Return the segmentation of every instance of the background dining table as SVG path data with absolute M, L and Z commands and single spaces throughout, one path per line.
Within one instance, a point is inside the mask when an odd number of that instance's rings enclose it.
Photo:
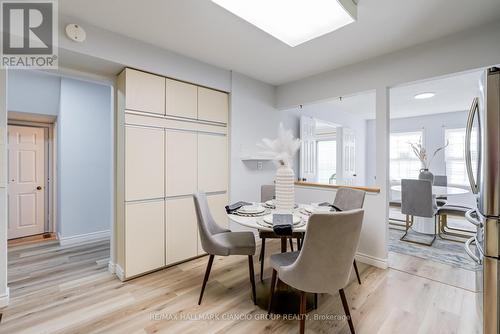
M 470 191 L 466 189 L 458 187 L 450 186 L 432 186 L 432 193 L 437 197 L 450 197 L 456 195 L 461 195 L 469 193 Z M 414 223 L 412 229 L 418 232 L 428 234 L 434 234 L 434 223 L 433 218 L 415 217 Z M 403 191 L 401 185 L 395 185 L 391 187 L 391 190 L 399 192 Z
M 276 314 L 299 314 L 300 292 L 297 290 L 288 286 L 282 282 L 278 282 L 275 293 L 276 300 L 272 312 Z M 264 214 L 253 216 L 245 216 L 237 214 L 228 214 L 229 221 L 241 226 L 257 230 L 270 231 L 274 231 L 271 226 L 262 222 L 266 216 L 276 213 L 286 213 L 282 210 L 270 209 L 268 208 Z M 257 292 L 257 305 L 267 311 L 270 294 L 270 276 L 257 284 L 256 288 Z M 300 223 L 293 227 L 293 232 L 305 232 L 307 227 L 307 222 L 310 216 L 305 212 L 306 208 L 313 208 L 313 205 L 298 204 L 297 208 L 292 210 L 293 215 L 300 217 Z M 314 294 L 307 294 L 307 309 L 308 311 L 314 308 L 315 304 Z M 287 252 L 286 244 L 288 236 L 281 237 L 281 252 Z M 328 212 L 327 207 L 315 208 L 320 212 Z

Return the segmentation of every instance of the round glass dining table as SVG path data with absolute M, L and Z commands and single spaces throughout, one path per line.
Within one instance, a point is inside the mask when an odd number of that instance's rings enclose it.
M 299 314 L 300 298 L 300 292 L 278 280 L 275 292 L 275 300 L 274 298 L 272 313 L 277 314 Z M 256 216 L 244 216 L 236 214 L 227 214 L 230 222 L 249 228 L 265 231 L 273 231 L 271 224 L 264 222 L 264 218 L 275 213 L 287 213 L 282 210 L 271 209 L 267 209 L 264 214 Z M 256 282 L 257 305 L 267 311 L 270 295 L 270 284 L 272 278 L 268 277 L 261 281 Z M 300 222 L 293 227 L 293 232 L 305 232 L 307 227 L 307 223 L 309 216 L 305 210 L 309 205 L 299 204 L 297 208 L 292 211 L 293 215 L 300 218 Z M 307 309 L 308 311 L 314 308 L 315 304 L 314 294 L 306 294 L 307 302 Z M 287 236 L 281 238 L 281 252 L 286 252 Z M 316 208 L 317 212 L 325 212 L 327 207 Z M 266 263 L 271 263 L 268 258 Z

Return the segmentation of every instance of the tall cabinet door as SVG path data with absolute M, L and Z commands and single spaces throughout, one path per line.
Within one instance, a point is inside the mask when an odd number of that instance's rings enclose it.
M 165 115 L 165 78 L 163 77 L 140 71 L 131 69 L 126 69 L 125 102 L 125 108 L 131 110 Z
M 228 111 L 229 107 L 228 94 L 223 92 L 218 91 L 201 87 L 198 87 L 198 118 L 201 120 L 205 120 L 222 123 L 228 123 Z
M 164 198 L 164 156 L 165 152 L 164 145 L 164 129 L 147 128 L 127 126 L 125 132 L 125 200 L 128 201 L 159 198 Z
M 164 200 L 157 200 L 155 201 L 126 203 L 125 212 L 126 217 L 125 230 L 125 276 L 127 278 L 165 266 L 165 245 L 164 237 L 165 233 L 164 210 Z
M 228 156 L 227 137 L 222 135 L 202 134 L 198 134 L 198 189 L 207 192 L 214 192 L 227 191 L 228 185 Z
M 197 86 L 190 84 L 169 79 L 166 79 L 166 114 L 169 115 L 182 117 L 196 119 L 197 117 Z
M 166 263 L 171 264 L 197 256 L 197 224 L 194 203 L 192 196 L 185 197 L 166 199 Z
M 193 194 L 197 190 L 197 134 L 194 132 L 167 130 L 166 149 L 167 155 L 166 159 L 167 163 L 166 168 L 166 191 L 167 197 L 186 195 Z

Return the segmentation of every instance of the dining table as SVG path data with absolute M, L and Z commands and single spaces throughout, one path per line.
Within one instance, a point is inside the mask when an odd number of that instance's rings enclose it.
M 437 197 L 449 197 L 466 194 L 470 192 L 470 191 L 464 188 L 453 186 L 432 186 L 432 193 Z M 419 217 L 415 217 L 414 223 L 411 228 L 417 232 L 427 234 L 435 234 L 433 218 Z M 398 192 L 402 191 L 401 185 L 395 185 L 391 186 L 391 190 Z
M 278 213 L 292 213 L 296 222 L 293 226 L 293 232 L 306 232 L 309 216 L 314 212 L 331 212 L 332 208 L 313 204 L 309 205 L 305 204 L 297 204 L 295 209 L 291 210 L 278 210 L 266 207 L 266 211 L 260 214 L 251 216 L 234 213 L 227 215 L 230 222 L 248 228 L 264 231 L 273 231 L 272 224 L 266 223 L 273 214 Z M 272 311 L 273 314 L 300 314 L 300 292 L 279 280 L 278 281 L 275 292 L 275 300 Z M 271 278 L 267 277 L 262 281 L 258 281 L 256 285 L 257 305 L 263 309 L 267 310 L 269 302 L 270 294 Z M 309 293 L 306 295 L 307 305 L 307 310 L 309 311 L 315 308 L 316 300 L 314 294 Z M 281 236 L 281 252 L 287 252 L 287 240 L 290 236 Z M 264 203 L 252 203 L 252 205 L 256 205 L 260 204 L 265 207 Z

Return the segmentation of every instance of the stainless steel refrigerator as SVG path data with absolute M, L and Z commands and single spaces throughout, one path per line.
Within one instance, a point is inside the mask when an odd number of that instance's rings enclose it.
M 479 312 L 483 314 L 483 334 L 500 334 L 499 302 L 500 298 L 499 292 L 500 252 L 500 227 L 500 87 L 500 69 L 495 67 L 487 69 L 484 73 L 481 80 L 479 97 L 475 98 L 470 109 L 467 122 L 465 145 L 465 156 L 467 172 L 472 190 L 477 196 L 477 208 L 466 213 L 466 217 L 469 221 L 477 226 L 476 236 L 467 241 L 465 245 L 467 253 L 482 266 L 482 270 L 478 271 L 476 277 L 479 292 L 478 297 Z M 470 145 L 477 145 L 477 150 L 472 150 Z

